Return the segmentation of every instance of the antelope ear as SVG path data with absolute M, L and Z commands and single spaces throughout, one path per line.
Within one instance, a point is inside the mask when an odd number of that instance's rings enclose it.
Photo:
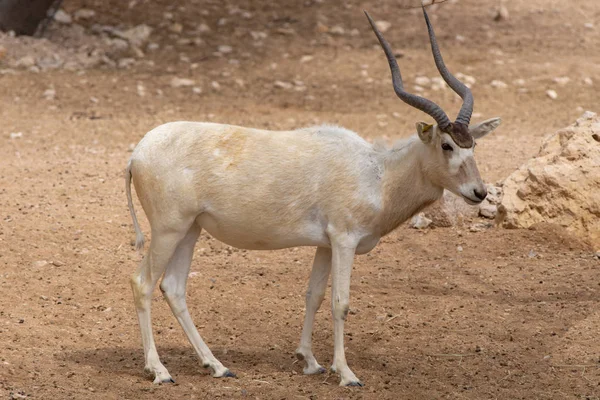
M 429 143 L 432 141 L 434 132 L 433 125 L 428 124 L 424 122 L 418 122 L 417 124 L 416 122 L 416 127 L 419 138 L 425 143 Z
M 494 130 L 499 126 L 501 122 L 501 118 L 492 118 L 477 124 L 469 126 L 469 133 L 474 137 L 472 138 L 478 139 L 483 137 L 490 133 Z

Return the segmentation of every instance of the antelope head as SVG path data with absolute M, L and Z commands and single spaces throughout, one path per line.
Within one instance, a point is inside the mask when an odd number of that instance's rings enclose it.
M 433 55 L 436 66 L 440 74 L 445 81 L 462 99 L 463 103 L 455 122 L 451 121 L 441 107 L 428 99 L 409 93 L 404 89 L 400 70 L 391 47 L 366 11 L 365 13 L 384 51 L 391 70 L 393 87 L 396 94 L 404 102 L 428 114 L 436 121 L 435 125 L 420 122 L 416 124 L 418 136 L 426 146 L 427 156 L 423 161 L 424 170 L 428 177 L 435 184 L 448 190 L 461 197 L 469 204 L 477 204 L 484 200 L 487 194 L 487 189 L 480 176 L 474 157 L 475 139 L 481 138 L 495 129 L 500 123 L 500 118 L 493 118 L 478 124 L 470 125 L 470 121 L 473 110 L 474 102 L 472 94 L 469 88 L 450 73 L 445 65 L 438 46 L 434 31 L 424 6 L 423 11 L 428 30 Z

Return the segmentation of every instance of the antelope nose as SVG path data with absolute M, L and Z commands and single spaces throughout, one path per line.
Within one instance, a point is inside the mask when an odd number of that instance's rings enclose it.
M 487 189 L 485 188 L 481 189 L 474 189 L 473 192 L 476 198 L 482 201 L 486 198 L 487 194 Z

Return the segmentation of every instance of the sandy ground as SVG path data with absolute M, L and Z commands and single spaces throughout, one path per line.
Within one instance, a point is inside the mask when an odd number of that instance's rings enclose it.
M 142 347 L 128 279 L 142 256 L 132 248 L 133 231 L 124 193 L 123 171 L 132 147 L 151 127 L 172 120 L 207 120 L 272 129 L 292 128 L 323 122 L 340 124 L 371 140 L 382 136 L 389 141 L 412 134 L 415 121 L 429 119 L 400 102 L 392 92 L 387 66 L 361 11 L 393 23 L 386 35 L 403 57 L 399 59 L 409 89 L 416 76 L 436 76 L 419 10 L 401 10 L 396 1 L 334 2 L 297 2 L 282 6 L 260 1 L 186 1 L 184 9 L 169 6 L 169 1 L 137 2 L 74 0 L 64 3 L 68 12 L 84 6 L 97 10 L 97 23 L 132 26 L 143 22 L 158 28 L 168 10 L 184 29 L 179 35 L 157 28 L 151 38 L 162 46 L 131 69 L 94 69 L 83 72 L 58 71 L 39 74 L 21 71 L 0 77 L 0 397 L 53 399 L 224 398 L 300 399 L 600 399 L 599 263 L 593 248 L 554 226 L 542 225 L 521 232 L 493 228 L 476 234 L 463 227 L 418 231 L 401 226 L 368 255 L 356 257 L 351 294 L 351 314 L 346 325 L 347 358 L 365 388 L 339 388 L 336 375 L 305 376 L 293 353 L 299 341 L 312 248 L 263 252 L 237 251 L 203 234 L 197 246 L 188 287 L 188 303 L 197 326 L 219 359 L 238 374 L 238 379 L 213 380 L 204 369 L 157 289 L 152 305 L 158 353 L 178 384 L 155 386 L 144 373 Z M 500 115 L 505 121 L 498 131 L 478 144 L 477 157 L 483 177 L 492 183 L 501 180 L 537 151 L 544 136 L 573 122 L 585 110 L 597 111 L 600 80 L 600 7 L 596 1 L 505 1 L 511 18 L 495 23 L 490 15 L 496 1 L 464 0 L 431 10 L 449 68 L 475 77 L 476 120 Z M 317 317 L 314 338 L 315 354 L 324 366 L 332 362 L 333 343 L 328 295 Z M 203 21 L 211 27 L 200 47 L 176 42 Z M 451 92 L 427 90 L 423 93 L 454 113 L 461 104 Z M 194 79 L 202 94 L 168 84 L 174 76 Z M 344 35 L 324 34 L 315 29 L 318 24 L 344 27 Z M 274 81 L 303 81 L 304 90 L 275 88 Z M 224 58 L 213 54 L 222 43 L 234 47 Z M 259 46 L 249 31 L 269 32 Z M 234 5 L 253 14 L 249 19 L 231 11 Z M 53 86 L 57 97 L 49 102 L 42 94 Z M 493 79 L 509 84 L 505 89 L 491 87 Z M 559 93 L 555 101 L 545 95 L 549 88 Z M 138 96 L 137 85 L 144 85 L 146 96 Z M 566 76 L 571 80 L 561 84 L 553 79 Z M 298 61 L 307 54 L 313 57 L 308 63 Z

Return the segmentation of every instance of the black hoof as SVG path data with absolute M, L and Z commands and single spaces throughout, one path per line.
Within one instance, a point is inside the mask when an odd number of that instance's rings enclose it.
M 222 377 L 235 378 L 237 378 L 236 374 L 232 373 L 228 368 L 225 373 L 224 373 Z
M 320 367 L 318 373 L 321 374 L 327 373 L 327 369 L 323 367 Z
M 167 378 L 169 379 L 165 379 L 160 382 L 162 383 L 176 383 L 174 379 L 172 378 Z
M 355 382 L 351 382 L 345 385 L 348 387 L 362 387 L 365 385 L 359 381 L 353 381 Z

